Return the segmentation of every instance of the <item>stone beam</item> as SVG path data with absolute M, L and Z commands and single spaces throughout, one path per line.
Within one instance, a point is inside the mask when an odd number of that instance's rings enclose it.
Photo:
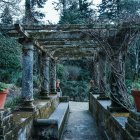
M 85 56 L 89 54 L 91 55 L 95 54 L 96 50 L 95 48 L 74 48 L 76 49 L 71 48 L 67 48 L 63 49 L 64 48 L 60 49 L 56 49 L 53 51 L 51 52 L 50 50 L 51 55 L 55 56 L 57 56 L 55 57 L 60 56 L 75 55 L 75 54 L 80 56 L 84 55 Z
M 59 61 L 72 60 L 80 60 L 84 59 L 85 61 L 85 59 L 90 60 L 94 60 L 94 56 L 84 56 L 82 57 L 78 56 L 80 57 L 76 56 L 78 57 L 74 56 L 69 57 L 71 56 L 67 57 L 62 57 L 58 58 Z
M 94 44 L 92 45 L 98 44 L 98 42 L 92 39 L 90 40 L 86 40 L 72 41 L 67 40 L 59 41 L 47 41 L 43 40 L 45 41 L 41 40 L 37 40 L 39 41 L 41 45 L 48 46 L 62 46 L 65 45 L 63 46 L 68 45 L 74 45 L 74 46 L 78 45 L 76 46 L 83 45 Z
M 43 46 L 40 45 L 38 41 L 35 40 L 34 42 L 34 40 L 30 34 L 26 31 L 24 29 L 20 24 L 15 24 L 15 28 L 20 35 L 27 39 L 33 40 L 33 42 L 34 46 L 35 46 L 39 49 L 44 52 L 45 51 Z
M 89 53 L 91 54 L 87 53 L 81 52 L 80 53 L 76 53 L 70 54 L 71 53 L 59 54 L 60 55 L 56 54 L 52 56 L 54 57 L 61 58 L 71 57 L 69 58 L 73 57 L 77 57 L 75 58 L 79 57 L 77 58 L 81 57 L 79 58 L 90 57 L 94 57 L 95 53 Z
M 86 24 L 82 25 L 84 24 L 69 24 L 61 25 L 63 24 L 51 25 L 22 25 L 25 30 L 30 30 L 28 31 L 32 30 L 30 31 L 35 30 L 35 31 L 42 30 L 49 30 L 47 31 L 54 30 L 58 30 L 63 31 L 70 30 L 74 30 L 78 29 L 76 30 L 80 29 L 78 30 L 89 29 L 106 29 L 111 28 L 113 29 L 118 27 L 114 25 L 113 25 L 97 24 L 99 23 L 95 24 L 88 24 L 90 25 Z M 12 30 L 14 29 L 14 25 L 8 25 L 0 24 L 0 25 L 2 28 L 3 29 L 8 30 Z
M 31 36 L 36 38 L 37 39 L 45 39 L 47 41 L 57 41 L 72 40 L 87 40 L 92 39 L 90 35 L 87 31 L 74 30 L 72 31 L 53 31 L 47 32 L 49 31 L 39 32 L 29 32 Z
M 77 45 L 72 44 L 70 45 L 52 45 L 44 46 L 44 49 L 48 50 L 52 50 L 63 49 L 85 49 L 83 48 L 88 49 L 93 49 L 94 48 L 95 49 L 100 47 L 100 45 L 96 44 L 91 44 Z

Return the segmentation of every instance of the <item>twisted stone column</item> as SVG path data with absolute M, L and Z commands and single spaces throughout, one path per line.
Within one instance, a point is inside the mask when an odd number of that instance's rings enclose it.
M 43 52 L 42 55 L 42 81 L 41 88 L 40 97 L 43 98 L 48 98 L 49 90 L 49 61 L 50 59 L 47 54 Z
M 54 59 L 50 59 L 50 91 L 52 94 L 56 94 L 57 93 L 56 90 L 56 60 Z
M 34 48 L 33 44 L 29 39 L 28 41 L 24 41 L 22 42 L 23 46 L 22 64 L 23 68 L 22 75 L 22 87 L 21 96 L 23 103 L 21 109 L 26 110 L 34 110 L 35 108 L 33 104 L 33 99 L 34 101 L 33 96 L 33 52 Z
M 98 99 L 107 99 L 106 94 L 105 96 L 106 84 L 106 56 L 104 52 L 102 51 L 100 52 L 99 53 L 99 89 L 100 97 L 99 95 Z

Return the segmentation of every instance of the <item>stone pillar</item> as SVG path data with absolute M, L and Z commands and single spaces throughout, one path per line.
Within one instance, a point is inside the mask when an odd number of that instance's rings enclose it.
M 124 112 L 127 110 L 125 109 L 119 104 L 123 102 L 124 98 L 122 97 L 123 91 L 124 90 L 122 86 L 122 85 L 124 82 L 124 70 L 122 57 L 122 53 L 120 50 L 119 53 L 117 49 L 115 52 L 114 50 L 114 54 L 112 58 L 111 67 L 110 85 L 111 93 L 111 105 L 108 109 L 112 112 L 113 111 L 117 111 L 115 112 L 119 111 Z
M 95 87 L 99 89 L 99 63 L 97 59 L 94 64 L 95 64 L 94 67 L 94 75 Z
M 99 70 L 98 68 L 99 72 L 99 91 L 100 97 L 99 95 L 98 99 L 106 99 L 104 100 L 108 99 L 105 93 L 106 87 L 106 56 L 104 52 L 102 51 L 100 51 L 99 54 Z
M 56 89 L 56 60 L 54 59 L 50 59 L 50 90 L 51 94 L 57 94 Z
M 50 59 L 46 53 L 44 51 L 42 54 L 42 75 L 41 73 L 42 77 L 42 81 L 41 88 L 40 97 L 42 98 L 46 98 L 44 99 L 48 98 L 49 90 L 49 59 Z
M 22 110 L 33 111 L 35 108 L 33 104 L 33 99 L 34 101 L 33 96 L 33 51 L 34 47 L 32 42 L 28 40 L 29 41 L 25 41 L 21 42 L 23 43 L 23 54 L 22 59 L 23 57 L 22 64 L 23 69 L 22 74 L 22 89 L 21 93 L 22 103 L 23 103 L 21 109 Z

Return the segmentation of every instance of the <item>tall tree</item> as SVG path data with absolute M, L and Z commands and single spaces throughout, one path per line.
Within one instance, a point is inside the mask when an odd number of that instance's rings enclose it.
M 77 2 L 78 1 L 74 1 L 70 3 L 68 3 L 70 4 L 66 6 L 65 12 L 62 13 L 60 19 L 60 24 L 76 24 L 89 23 L 92 18 L 92 17 L 94 14 L 94 10 L 89 7 L 93 4 L 90 2 L 87 1 L 89 0 L 80 0 Z
M 103 20 L 116 22 L 120 21 L 118 22 L 130 21 L 128 22 L 133 21 L 138 21 L 140 13 L 139 14 L 140 5 L 140 1 L 132 0 L 121 0 L 123 1 L 119 0 L 102 0 L 102 2 L 99 6 L 99 11 L 100 15 L 99 16 L 100 20 Z
M 13 22 L 12 17 L 10 13 L 9 6 L 8 8 L 7 4 L 1 16 L 1 22 L 4 24 L 12 24 Z
M 8 14 L 9 16 L 9 12 L 11 16 L 15 18 L 16 18 L 20 17 L 18 16 L 23 14 L 20 13 L 22 12 L 22 8 L 19 8 L 19 3 L 22 1 L 20 0 L 0 0 L 0 17 L 4 16 L 2 14 L 6 12 L 5 10 L 9 11 L 8 12 L 6 16 L 6 18 Z M 7 5 L 7 9 L 6 7 Z
M 39 20 L 43 18 L 45 16 L 44 13 L 41 12 L 37 9 L 44 8 L 44 6 L 47 0 L 25 0 L 25 16 L 23 22 L 26 24 L 30 24 L 39 23 Z
M 113 21 L 118 19 L 119 13 L 120 0 L 102 0 L 102 2 L 99 6 L 99 10 L 100 16 L 99 16 L 101 20 L 105 20 L 103 19 L 108 20 L 112 20 L 110 21 L 114 20 Z

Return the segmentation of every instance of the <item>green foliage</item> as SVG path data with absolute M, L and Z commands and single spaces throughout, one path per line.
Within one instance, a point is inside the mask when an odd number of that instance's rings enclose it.
M 0 82 L 0 91 L 2 91 L 8 88 L 9 86 L 10 85 Z
M 78 80 L 79 81 L 90 81 L 91 80 L 90 76 L 90 72 L 84 69 L 81 69 L 79 73 Z
M 135 0 L 103 0 L 101 4 L 99 6 L 99 10 L 100 16 L 99 14 L 100 19 L 108 21 L 114 21 L 112 22 L 119 21 L 124 21 L 122 22 L 130 21 L 128 22 L 133 21 L 131 22 L 135 21 L 138 21 L 139 16 L 140 2 Z
M 129 94 L 131 94 L 132 84 L 133 81 L 129 79 L 126 79 L 125 82 L 126 85 L 128 90 Z
M 36 20 L 41 19 L 45 17 L 45 14 L 38 10 L 35 9 L 39 8 L 44 8 L 44 6 L 47 0 L 31 0 L 31 4 L 33 15 L 35 16 Z M 37 7 L 38 8 L 36 8 L 36 7 Z
M 77 2 L 74 2 L 70 5 L 69 6 L 66 10 L 65 8 L 64 14 L 63 12 L 62 15 L 61 15 L 59 23 L 62 24 L 87 24 L 90 20 L 92 17 L 92 16 L 94 13 L 93 9 L 90 8 L 91 4 L 91 3 L 86 0 L 81 0 L 81 4 L 80 2 L 79 6 Z
M 140 82 L 133 82 L 132 85 L 132 89 L 136 90 L 140 90 Z
M 11 100 L 7 100 L 5 104 L 5 108 L 9 108 L 14 109 L 21 103 L 21 97 L 17 96 L 19 97 L 16 97 Z
M 118 14 L 118 4 L 119 0 L 114 0 L 116 1 L 112 0 L 103 0 L 101 4 L 99 6 L 99 11 L 101 20 L 102 19 L 113 20 L 117 18 Z
M 16 82 L 16 81 L 20 75 L 21 67 L 21 46 L 14 40 L 4 36 L 0 33 L 0 81 L 11 83 Z
M 70 100 L 79 101 L 87 101 L 88 99 L 88 95 L 89 87 L 88 82 L 84 81 L 67 81 L 63 82 L 62 80 L 60 87 L 61 86 L 63 94 L 64 95 L 69 96 L 70 98 Z
M 65 68 L 64 65 L 60 64 L 58 64 L 57 67 L 57 78 L 61 80 L 62 81 L 66 81 L 68 77 L 68 73 Z
M 90 76 L 89 71 L 80 67 L 78 67 L 75 65 L 70 64 L 65 66 L 66 65 L 60 64 L 58 64 L 57 69 L 57 73 L 58 79 L 60 79 L 61 83 L 60 81 L 60 86 L 63 93 L 62 94 L 70 97 L 71 100 L 78 101 L 87 101 L 88 99 L 89 86 Z

